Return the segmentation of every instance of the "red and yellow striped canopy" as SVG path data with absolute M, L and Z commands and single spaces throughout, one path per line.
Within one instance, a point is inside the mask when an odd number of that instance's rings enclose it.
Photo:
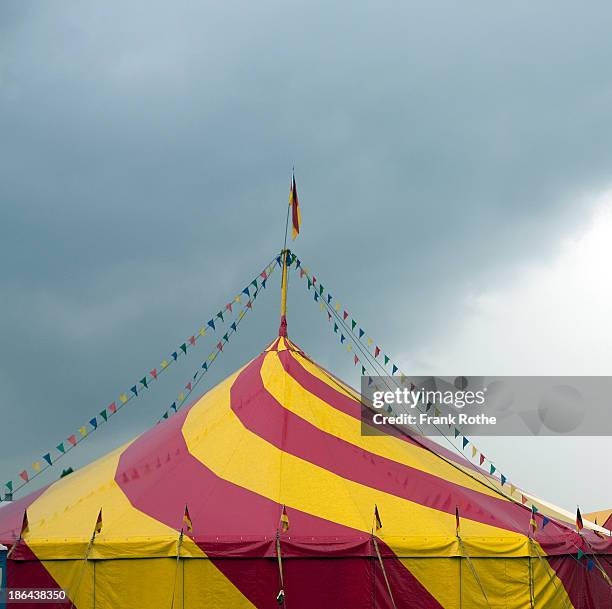
M 286 602 L 293 609 L 321 607 L 371 608 L 393 607 L 384 578 L 386 574 L 397 607 L 426 608 L 492 607 L 510 609 L 529 607 L 533 595 L 538 608 L 600 609 L 611 606 L 609 584 L 611 540 L 585 530 L 582 537 L 556 518 L 543 529 L 541 511 L 536 517 L 540 525 L 533 542 L 528 536 L 531 510 L 506 496 L 495 482 L 466 461 L 429 441 L 396 431 L 387 436 L 361 435 L 361 404 L 355 392 L 319 366 L 288 339 L 280 336 L 263 353 L 183 410 L 126 445 L 52 485 L 0 510 L 0 542 L 13 547 L 9 564 L 9 585 L 22 588 L 26 582 L 67 589 L 78 607 L 170 607 L 174 595 L 176 607 L 274 607 L 280 586 L 276 551 L 278 534 L 283 562 Z M 383 560 L 377 558 L 372 540 L 375 504 L 384 526 L 375 532 Z M 177 563 L 178 537 L 187 505 L 193 530 L 185 530 Z M 103 515 L 101 530 L 83 561 L 100 509 Z M 27 506 L 30 531 L 19 541 L 23 511 Z M 284 506 L 289 526 L 286 531 L 279 525 Z M 460 514 L 461 542 L 456 534 L 456 510 Z M 577 558 L 578 548 L 588 557 Z

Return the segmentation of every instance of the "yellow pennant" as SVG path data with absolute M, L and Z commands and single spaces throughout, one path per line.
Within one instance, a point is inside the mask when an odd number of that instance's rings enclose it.
M 201 327 L 199 331 L 199 335 L 203 337 L 204 335 L 205 337 L 206 329 L 203 327 Z
M 370 346 L 373 344 L 373 339 L 368 337 L 367 343 L 369 347 Z
M 168 366 L 168 362 L 167 360 L 163 360 L 161 363 L 161 368 L 164 369 Z
M 341 307 L 340 303 L 336 303 L 335 307 L 336 311 L 339 311 Z
M 185 399 L 185 395 L 182 391 L 181 393 L 179 393 L 178 397 L 179 401 L 183 401 Z
M 476 455 L 478 451 L 476 447 L 474 446 L 472 446 L 472 457 L 473 459 Z
M 124 393 L 119 396 L 119 397 L 122 403 L 126 403 L 128 400 L 128 398 L 126 394 Z
M 83 437 L 87 436 L 87 431 L 85 427 L 81 427 L 80 429 L 79 427 L 79 431 Z
M 40 463 L 38 462 L 36 462 L 32 464 L 32 467 L 34 471 L 39 472 L 41 468 Z

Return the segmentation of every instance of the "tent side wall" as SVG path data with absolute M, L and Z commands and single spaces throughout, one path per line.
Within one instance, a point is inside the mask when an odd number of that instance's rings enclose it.
M 177 559 L 170 557 L 105 560 L 60 560 L 39 562 L 35 560 L 9 560 L 8 588 L 59 588 L 68 591 L 77 609 L 138 609 L 142 607 L 171 607 L 174 593 L 174 607 L 186 608 L 235 609 L 255 607 L 270 609 L 277 607 L 276 597 L 280 584 L 277 560 L 269 558 Z M 551 580 L 538 558 L 412 558 L 406 559 L 382 558 L 397 608 L 418 606 L 422 609 L 455 609 L 485 607 L 493 609 L 522 609 L 530 606 L 530 579 L 537 609 L 601 609 L 612 606 L 611 589 L 596 569 L 589 571 L 571 555 L 547 559 L 562 579 Z M 392 609 L 382 569 L 376 557 L 330 558 L 294 558 L 283 561 L 286 595 L 292 609 L 330 608 L 373 609 Z M 426 573 L 437 573 L 437 587 L 424 596 L 418 579 Z M 9 607 L 40 607 L 35 605 L 9 603 Z M 606 560 L 608 573 L 612 575 L 611 563 Z M 59 609 L 66 604 L 46 604 Z

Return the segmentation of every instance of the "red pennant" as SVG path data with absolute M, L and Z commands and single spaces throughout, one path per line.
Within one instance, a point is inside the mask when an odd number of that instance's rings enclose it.
M 108 410 L 112 413 L 116 413 L 117 409 L 115 401 L 108 406 Z
M 67 438 L 70 443 L 74 446 L 77 444 L 77 440 L 75 435 L 72 435 Z
M 379 357 L 378 356 L 380 353 L 380 348 L 377 346 L 376 345 L 375 352 L 375 357 Z
M 231 313 L 232 311 L 232 303 L 228 303 L 225 308 Z
M 348 317 L 348 314 L 345 310 L 343 313 L 343 318 L 345 321 Z
M 485 457 L 481 452 L 480 457 L 480 465 L 482 466 L 485 460 Z
M 246 304 L 246 307 L 250 309 L 252 308 L 252 303 L 250 299 Z
M 305 273 L 303 269 L 300 268 L 300 278 L 303 278 Z
M 157 370 L 155 368 L 150 371 L 150 375 L 155 379 L 157 379 Z
M 263 279 L 264 280 L 268 279 L 267 278 L 267 274 L 265 270 L 264 271 L 263 270 L 261 274 L 260 272 L 260 275 Z
M 189 339 L 190 344 L 193 346 L 195 346 L 196 339 L 194 335 L 192 335 Z
M 26 482 L 28 482 L 29 478 L 28 474 L 26 470 L 24 470 L 19 474 L 22 479 Z
M 521 495 L 521 501 L 524 506 L 527 502 L 527 498 L 523 495 Z
M 354 365 L 358 365 L 356 364 L 360 361 L 359 360 L 357 356 L 356 354 L 354 357 Z
M 192 388 L 192 383 L 190 382 L 184 387 L 190 392 L 191 392 Z
M 317 280 L 316 278 L 313 274 L 312 281 L 314 286 L 314 283 L 315 285 Z
M 223 349 L 223 345 L 221 341 L 219 343 L 218 341 L 217 348 L 220 351 L 224 350 Z

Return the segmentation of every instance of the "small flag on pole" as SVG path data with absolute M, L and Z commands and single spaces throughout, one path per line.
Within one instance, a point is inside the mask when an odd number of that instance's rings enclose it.
M 191 519 L 189 513 L 187 505 L 185 505 L 185 508 L 183 518 L 183 524 L 184 528 L 186 528 L 189 533 L 193 533 L 193 527 Z
M 25 509 L 23 515 L 22 523 L 20 533 L 20 538 L 23 538 L 25 534 L 29 533 L 29 523 L 27 513 L 27 509 Z
M 282 532 L 284 533 L 288 532 L 289 528 L 289 521 L 285 505 L 283 505 L 283 506 L 280 518 L 280 527 Z
M 531 510 L 530 526 L 533 533 L 534 535 L 537 530 L 538 526 L 536 521 L 535 516 L 538 510 L 537 509 L 533 504 Z
M 580 510 L 581 509 L 577 508 L 576 525 L 577 530 L 578 532 L 582 531 L 583 527 L 583 522 Z
M 95 527 L 95 534 L 99 534 L 101 532 L 102 528 L 102 509 L 100 509 L 97 519 Z
M 291 207 L 292 229 L 292 239 L 295 240 L 300 230 L 300 225 L 301 217 L 300 213 L 298 197 L 294 173 L 292 179 L 289 200 L 289 206 Z
M 375 523 L 375 527 L 377 531 L 381 530 L 383 525 L 381 520 L 377 505 L 375 505 L 374 514 Z

